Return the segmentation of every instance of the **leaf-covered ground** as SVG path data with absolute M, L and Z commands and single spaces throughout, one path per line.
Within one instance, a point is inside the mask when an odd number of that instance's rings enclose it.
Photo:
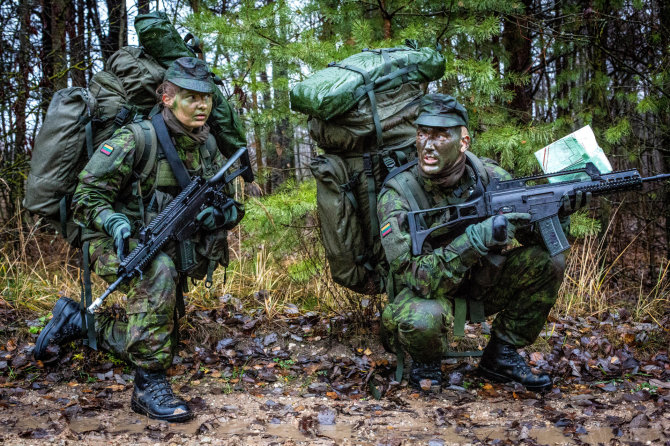
M 128 409 L 132 386 L 132 371 L 110 356 L 79 347 L 51 348 L 52 358 L 44 362 L 33 361 L 31 354 L 35 335 L 25 335 L 27 327 L 40 325 L 40 320 L 24 320 L 11 308 L 0 307 L 2 330 L 0 364 L 0 444 L 260 444 L 367 444 L 371 445 L 514 444 L 665 444 L 670 445 L 670 362 L 668 358 L 670 315 L 659 321 L 631 323 L 624 312 L 599 318 L 551 321 L 537 343 L 526 351 L 533 367 L 554 374 L 556 387 L 544 396 L 513 385 L 486 382 L 475 374 L 476 359 L 444 360 L 445 387 L 438 392 L 416 391 L 392 380 L 395 358 L 382 350 L 373 331 L 362 332 L 342 318 L 324 318 L 316 314 L 303 314 L 290 305 L 283 316 L 266 322 L 261 313 L 241 313 L 234 302 L 227 302 L 224 308 L 207 312 L 190 311 L 184 324 L 187 335 L 169 373 L 174 387 L 197 411 L 197 417 L 187 424 L 168 424 L 137 415 Z M 469 327 L 465 343 L 470 349 L 485 342 L 480 327 Z M 371 380 L 384 395 L 379 401 L 371 397 L 368 385 Z

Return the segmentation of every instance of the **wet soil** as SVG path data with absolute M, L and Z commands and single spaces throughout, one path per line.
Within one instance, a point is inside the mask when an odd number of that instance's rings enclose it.
M 583 445 L 670 445 L 670 366 L 666 317 L 659 323 L 633 323 L 612 317 L 552 321 L 536 344 L 522 352 L 535 371 L 550 373 L 554 378 L 554 390 L 543 394 L 526 391 L 521 385 L 488 382 L 476 374 L 477 357 L 443 360 L 443 388 L 419 391 L 394 380 L 395 356 L 384 353 L 374 329 L 357 333 L 346 321 L 309 314 L 299 315 L 294 309 L 282 323 L 262 321 L 259 317 L 228 311 L 190 312 L 187 323 L 204 334 L 198 339 L 192 327 L 167 373 L 174 389 L 195 409 L 195 419 L 183 424 L 160 422 L 131 412 L 129 403 L 133 387 L 131 369 L 111 356 L 74 344 L 61 348 L 49 346 L 50 358 L 36 362 L 32 357 L 35 336 L 14 336 L 9 328 L 34 321 L 4 318 L 7 336 L 0 344 L 0 445 L 55 445 L 395 445 Z M 466 349 L 481 349 L 486 341 L 480 326 L 466 327 Z M 378 390 L 380 399 L 372 397 Z
M 86 383 L 80 380 L 49 382 L 53 375 L 44 380 L 26 381 L 6 381 L 0 389 L 0 443 L 16 445 L 56 444 L 61 445 L 114 445 L 149 444 L 184 445 L 461 445 L 469 444 L 594 445 L 670 445 L 670 389 L 638 390 L 629 382 L 596 383 L 592 385 L 565 383 L 544 394 L 528 392 L 519 385 L 491 383 L 478 377 L 473 367 L 477 360 L 468 359 L 460 361 L 446 361 L 443 366 L 445 373 L 458 374 L 462 385 L 428 391 L 417 391 L 402 383 L 393 383 L 380 400 L 376 400 L 366 391 L 343 393 L 320 383 L 317 367 L 305 369 L 274 361 L 256 369 L 256 379 L 227 376 L 215 368 L 201 368 L 197 373 L 180 375 L 171 369 L 173 387 L 196 411 L 195 419 L 183 424 L 161 422 L 133 413 L 129 407 L 132 385 L 131 376 L 118 367 L 88 378 Z M 315 356 L 336 363 L 342 354 L 355 355 L 346 345 L 331 345 L 330 349 L 311 347 Z M 278 379 L 273 382 L 257 379 L 270 369 Z
M 1 441 L 6 444 L 23 445 L 37 444 L 88 445 L 164 444 L 263 445 L 277 444 L 296 445 L 381 445 L 419 444 L 440 445 L 465 444 L 538 444 L 557 445 L 580 444 L 668 444 L 670 437 L 670 406 L 666 400 L 626 401 L 627 391 L 579 393 L 587 389 L 559 389 L 544 396 L 497 384 L 468 390 L 443 390 L 439 393 L 419 393 L 406 388 L 378 401 L 368 398 L 339 400 L 326 396 L 309 395 L 292 385 L 281 385 L 221 393 L 229 385 L 216 378 L 205 377 L 196 384 L 176 382 L 182 389 L 181 395 L 191 402 L 198 414 L 192 421 L 181 424 L 161 422 L 133 413 L 128 406 L 132 387 L 102 382 L 95 386 L 74 383 L 60 384 L 38 390 L 17 391 L 0 405 Z M 4 393 L 12 395 L 12 388 L 4 388 Z

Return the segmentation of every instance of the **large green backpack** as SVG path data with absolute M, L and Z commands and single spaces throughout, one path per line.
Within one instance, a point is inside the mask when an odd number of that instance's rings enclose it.
M 71 244 L 78 245 L 79 230 L 70 217 L 70 200 L 76 187 L 79 174 L 96 148 L 122 126 L 131 123 L 128 127 L 134 133 L 137 153 L 135 171 L 140 177 L 148 175 L 155 161 L 156 141 L 154 129 L 141 121 L 149 115 L 156 105 L 156 90 L 162 81 L 165 70 L 176 58 L 196 55 L 197 46 L 189 46 L 181 37 L 163 12 L 137 16 L 136 23 L 141 47 L 124 47 L 111 56 L 104 71 L 96 73 L 91 80 L 89 88 L 71 87 L 56 92 L 49 106 L 46 116 L 35 141 L 23 204 L 28 210 L 46 218 Z M 221 152 L 228 157 L 237 148 L 245 145 L 244 131 L 237 114 L 217 88 L 212 113 L 208 121 Z
M 444 59 L 437 51 L 427 48 L 418 48 L 415 42 L 408 41 L 405 47 L 368 50 L 332 64 L 295 86 L 291 92 L 291 107 L 309 115 L 308 127 L 310 135 L 325 153 L 314 158 L 309 165 L 317 183 L 317 204 L 322 238 L 332 277 L 335 282 L 357 292 L 376 295 L 384 290 L 384 281 L 388 267 L 381 244 L 376 209 L 376 197 L 388 172 L 414 158 L 416 130 L 414 124 L 420 99 L 423 94 L 421 84 L 440 78 L 444 72 Z

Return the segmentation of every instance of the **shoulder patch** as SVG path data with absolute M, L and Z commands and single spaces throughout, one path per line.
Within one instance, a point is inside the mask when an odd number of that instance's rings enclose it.
M 381 236 L 384 237 L 385 237 L 391 233 L 392 233 L 392 227 L 390 222 L 387 222 L 386 224 L 381 227 Z
M 100 152 L 107 156 L 110 156 L 112 153 L 114 149 L 113 147 L 108 144 L 103 144 L 103 145 L 100 150 Z

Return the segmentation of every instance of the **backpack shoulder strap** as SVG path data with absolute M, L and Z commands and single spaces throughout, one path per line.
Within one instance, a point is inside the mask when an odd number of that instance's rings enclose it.
M 468 150 L 465 152 L 467 160 L 474 169 L 477 175 L 481 181 L 484 187 L 485 187 L 490 183 L 490 179 L 488 171 L 479 157 L 478 157 L 473 153 Z
M 191 180 L 187 170 L 179 156 L 173 142 L 170 137 L 167 127 L 161 114 L 156 114 L 151 119 L 153 125 L 155 130 L 157 139 L 161 149 L 167 160 L 177 181 L 182 189 L 188 186 Z
M 418 164 L 417 159 L 391 170 L 384 181 L 383 186 L 394 189 L 407 199 L 413 211 L 417 211 L 423 209 L 427 209 L 431 207 L 429 200 L 424 190 L 419 183 L 415 176 L 410 169 Z
M 213 159 L 218 151 L 218 146 L 215 139 L 214 135 L 210 133 L 210 134 L 206 140 L 205 145 L 205 147 L 208 153 L 209 153 L 210 159 Z
M 140 181 L 144 181 L 150 174 L 154 168 L 156 163 L 158 146 L 155 129 L 149 120 L 142 121 L 128 124 L 127 128 L 132 131 L 136 144 L 136 152 L 134 170 Z

